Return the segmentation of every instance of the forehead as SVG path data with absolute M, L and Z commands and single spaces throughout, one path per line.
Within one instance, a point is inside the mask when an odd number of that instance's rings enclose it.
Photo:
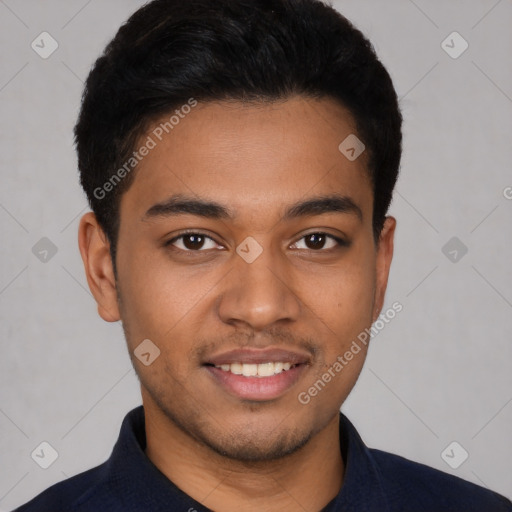
M 200 104 L 162 117 L 140 139 L 139 146 L 146 145 L 151 148 L 138 164 L 133 184 L 123 196 L 121 203 L 121 216 L 132 213 L 140 217 L 153 205 L 177 194 L 213 200 L 217 203 L 227 205 L 235 215 L 257 215 L 282 209 L 283 205 L 293 203 L 308 197 L 335 193 L 351 197 L 363 211 L 371 207 L 372 191 L 368 175 L 366 153 L 352 161 L 338 147 L 348 137 L 357 136 L 354 121 L 348 110 L 338 103 L 328 99 L 316 100 L 299 97 L 273 103 L 247 104 L 231 101 Z

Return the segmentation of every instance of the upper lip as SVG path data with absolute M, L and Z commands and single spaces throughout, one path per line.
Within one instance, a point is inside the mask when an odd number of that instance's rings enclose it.
M 280 348 L 269 348 L 265 349 L 236 349 L 212 356 L 204 364 L 212 364 L 216 366 L 235 363 L 261 364 L 271 362 L 287 362 L 293 364 L 300 364 L 307 363 L 311 356 L 302 352 Z

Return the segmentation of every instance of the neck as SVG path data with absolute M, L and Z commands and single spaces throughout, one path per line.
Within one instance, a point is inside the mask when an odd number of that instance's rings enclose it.
M 308 443 L 295 453 L 279 460 L 247 463 L 223 457 L 197 441 L 181 430 L 160 411 L 149 404 L 145 405 L 145 423 L 147 444 L 146 453 L 155 466 L 181 490 L 203 505 L 218 512 L 247 512 L 305 511 L 321 511 L 339 492 L 343 481 L 344 468 L 339 439 L 339 414 L 335 415 L 325 428 L 310 439 Z

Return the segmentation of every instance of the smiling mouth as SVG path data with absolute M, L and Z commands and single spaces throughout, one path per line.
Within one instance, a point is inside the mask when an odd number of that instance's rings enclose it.
M 256 377 L 260 378 L 271 377 L 287 371 L 299 365 L 300 363 L 295 364 L 288 362 L 269 362 L 257 364 L 251 363 L 237 363 L 215 365 L 210 363 L 206 365 L 220 369 L 224 372 L 245 377 Z
M 277 399 L 287 393 L 306 373 L 312 362 L 311 355 L 304 351 L 275 346 L 263 349 L 252 347 L 239 348 L 211 355 L 202 364 L 204 370 L 206 370 L 215 385 L 220 387 L 222 391 L 243 400 L 260 401 L 269 401 Z

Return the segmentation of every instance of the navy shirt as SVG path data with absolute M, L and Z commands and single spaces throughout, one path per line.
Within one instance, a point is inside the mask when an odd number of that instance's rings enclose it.
M 340 492 L 321 512 L 493 512 L 512 512 L 512 503 L 507 499 L 493 492 L 448 474 L 383 451 L 367 448 L 354 427 L 344 415 L 340 412 L 340 441 L 345 467 L 344 481 Z M 54 485 L 26 504 L 14 512 L 154 512 L 190 511 L 205 512 L 209 510 L 180 490 L 156 468 L 144 453 L 146 443 L 143 406 L 139 406 L 127 414 L 123 422 L 118 440 L 109 459 L 99 466 Z

